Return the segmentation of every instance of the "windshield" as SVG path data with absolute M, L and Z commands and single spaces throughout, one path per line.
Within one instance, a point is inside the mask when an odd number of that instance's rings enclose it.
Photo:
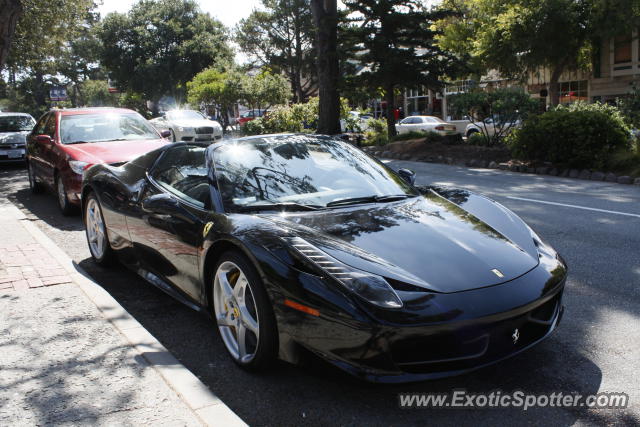
M 136 113 L 118 112 L 111 112 L 107 113 L 84 114 L 70 115 L 63 115 L 60 124 L 60 134 L 62 143 L 66 144 L 90 142 L 115 141 L 124 140 L 137 140 L 158 139 L 159 135 L 148 123 L 143 117 Z
M 166 113 L 167 118 L 170 120 L 203 120 L 204 116 L 200 113 L 196 111 L 192 110 L 181 110 L 177 111 L 171 111 Z
M 320 207 L 335 205 L 341 200 L 390 196 L 414 196 L 416 192 L 398 176 L 387 168 L 345 142 L 325 137 L 311 136 L 287 136 L 283 135 L 237 141 L 219 146 L 213 151 L 213 155 L 218 183 L 226 210 L 242 210 L 248 207 L 269 204 L 296 204 Z
M 35 124 L 35 120 L 31 116 L 25 115 L 16 115 L 14 116 L 0 116 L 0 132 L 10 132 L 31 131 Z

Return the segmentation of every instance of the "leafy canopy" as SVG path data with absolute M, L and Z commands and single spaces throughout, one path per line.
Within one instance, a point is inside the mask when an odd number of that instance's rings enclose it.
M 114 13 L 106 16 L 100 34 L 100 38 L 104 47 L 102 54 L 102 64 L 108 68 L 118 87 L 141 93 L 153 101 L 166 94 L 181 95 L 184 90 L 184 85 L 200 71 L 211 66 L 230 62 L 232 57 L 224 26 L 208 14 L 202 12 L 194 0 L 139 0 L 127 14 Z

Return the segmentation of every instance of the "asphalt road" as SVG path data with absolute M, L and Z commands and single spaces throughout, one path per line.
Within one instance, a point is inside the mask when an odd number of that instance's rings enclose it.
M 58 213 L 53 195 L 30 195 L 25 171 L 18 167 L 0 166 L 0 194 L 16 204 L 144 326 L 242 418 L 251 425 L 498 425 L 502 424 L 567 425 L 640 424 L 640 191 L 640 187 L 433 164 L 393 161 L 391 167 L 410 167 L 418 173 L 417 183 L 463 187 L 488 195 L 518 213 L 548 242 L 564 256 L 571 268 L 564 299 L 566 310 L 563 322 L 553 336 L 533 349 L 505 362 L 456 378 L 398 386 L 382 386 L 359 382 L 318 361 L 302 367 L 281 363 L 271 372 L 259 376 L 238 370 L 226 355 L 221 342 L 207 319 L 176 302 L 135 275 L 119 267 L 107 270 L 95 266 L 90 259 L 80 217 L 67 218 Z M 399 409 L 397 393 L 402 392 L 448 392 L 454 389 L 465 389 L 472 392 L 500 390 L 504 393 L 520 390 L 532 393 L 571 393 L 626 392 L 630 397 L 630 406 L 625 410 L 589 410 L 585 408 L 483 409 Z

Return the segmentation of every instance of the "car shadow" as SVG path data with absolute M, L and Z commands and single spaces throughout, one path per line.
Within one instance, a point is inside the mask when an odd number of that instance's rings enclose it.
M 78 264 L 84 270 L 111 295 L 193 373 L 245 421 L 251 425 L 290 425 L 302 423 L 317 425 L 335 424 L 344 425 L 369 424 L 373 425 L 422 424 L 427 417 L 430 423 L 448 425 L 458 424 L 495 425 L 508 418 L 510 423 L 536 424 L 536 420 L 552 420 L 555 425 L 570 425 L 579 420 L 601 423 L 610 423 L 636 419 L 632 415 L 592 411 L 582 408 L 531 408 L 525 411 L 520 408 L 467 408 L 456 410 L 445 408 L 404 409 L 399 408 L 398 393 L 441 393 L 461 389 L 474 393 L 487 393 L 498 390 L 503 394 L 518 391 L 533 393 L 596 394 L 602 384 L 602 372 L 596 363 L 585 355 L 584 349 L 565 343 L 565 335 L 585 333 L 583 329 L 572 330 L 570 325 L 561 325 L 557 333 L 544 342 L 524 353 L 495 365 L 461 376 L 440 380 L 398 385 L 382 385 L 363 382 L 312 356 L 301 367 L 279 362 L 269 372 L 258 374 L 245 372 L 237 367 L 228 356 L 210 319 L 184 306 L 123 267 L 102 268 L 86 258 Z

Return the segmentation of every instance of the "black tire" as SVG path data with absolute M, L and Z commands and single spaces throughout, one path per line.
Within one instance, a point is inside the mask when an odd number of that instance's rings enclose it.
M 92 192 L 88 194 L 84 203 L 84 207 L 82 217 L 85 230 L 85 234 L 91 255 L 93 259 L 98 265 L 105 266 L 109 266 L 113 265 L 115 258 L 115 254 L 109 243 L 108 232 L 104 223 L 101 206 L 96 194 Z M 102 254 L 96 253 L 92 245 L 89 234 L 88 225 L 89 206 L 91 205 L 92 201 L 96 204 L 99 214 L 102 219 L 102 230 L 104 234 L 104 245 Z
M 278 351 L 278 342 L 277 325 L 272 305 L 261 279 L 254 265 L 246 256 L 236 251 L 229 251 L 222 254 L 211 271 L 211 299 L 212 305 L 211 310 L 215 327 L 228 354 L 237 365 L 246 370 L 255 372 L 267 370 L 271 367 L 276 359 Z M 259 328 L 259 337 L 254 357 L 248 362 L 239 361 L 229 350 L 226 346 L 224 339 L 216 321 L 214 306 L 215 302 L 214 281 L 219 267 L 228 260 L 240 268 L 245 276 L 256 306 Z
M 66 189 L 63 181 L 56 173 L 55 182 L 55 188 L 56 196 L 61 213 L 65 216 L 69 216 L 74 214 L 76 212 L 76 208 L 72 205 L 67 196 Z M 59 187 L 62 186 L 62 189 Z
M 466 136 L 468 137 L 466 138 L 470 138 L 472 135 L 480 133 L 478 130 L 470 130 L 471 131 L 468 131 Z
M 37 181 L 37 178 L 31 162 L 27 160 L 27 169 L 30 189 L 33 194 L 39 194 L 43 192 L 43 187 L 41 183 Z

